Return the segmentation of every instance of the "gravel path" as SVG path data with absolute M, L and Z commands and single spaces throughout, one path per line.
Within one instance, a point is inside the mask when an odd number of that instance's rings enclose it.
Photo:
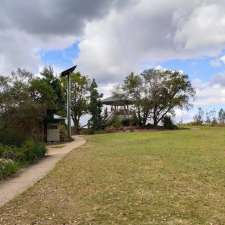
M 74 149 L 79 147 L 84 144 L 86 143 L 85 139 L 79 136 L 75 136 L 73 142 L 68 143 L 57 146 L 49 146 L 48 148 L 48 152 L 47 157 L 40 161 L 38 163 L 27 168 L 17 174 L 16 177 L 13 177 L 0 183 L 0 207 L 35 184 L 38 181 L 48 174 L 50 170 L 52 170 L 57 162 L 61 159 L 68 153 Z

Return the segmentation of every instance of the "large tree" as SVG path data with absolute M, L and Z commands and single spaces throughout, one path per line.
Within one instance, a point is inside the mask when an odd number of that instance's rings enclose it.
M 128 96 L 133 99 L 136 113 L 139 123 L 139 125 L 145 125 L 149 119 L 153 121 L 154 126 L 157 126 L 167 114 L 174 114 L 174 108 L 190 108 L 190 99 L 194 96 L 195 92 L 189 80 L 187 75 L 177 71 L 166 70 L 150 69 L 151 70 L 146 70 L 140 75 L 134 75 L 132 72 L 125 80 L 123 86 L 124 94 Z
M 89 80 L 87 76 L 83 75 L 79 72 L 78 72 L 71 74 L 71 114 L 74 125 L 76 132 L 78 132 L 80 128 L 80 120 L 82 116 L 88 112 L 88 96 L 89 84 Z
M 102 112 L 102 101 L 101 103 L 102 94 L 99 94 L 97 87 L 98 87 L 96 82 L 94 78 L 90 86 L 89 92 L 90 90 L 90 96 L 89 111 L 91 115 L 91 117 L 88 124 L 90 125 L 88 126 L 94 130 L 98 130 L 102 129 L 103 123 L 103 119 L 101 114 Z
M 51 109 L 56 111 L 56 112 L 60 114 L 64 114 L 65 108 L 65 94 L 62 87 L 61 82 L 61 81 L 54 73 L 53 69 L 51 67 L 48 67 L 44 68 L 40 75 L 42 76 L 32 79 L 30 89 L 32 98 L 35 103 L 40 104 L 47 109 Z
M 178 71 L 167 70 L 149 69 L 151 70 L 145 70 L 141 75 L 144 81 L 144 90 L 147 102 L 149 106 L 150 110 L 150 114 L 153 121 L 154 126 L 157 126 L 160 121 L 168 114 L 174 114 L 174 109 L 179 108 L 183 109 L 184 108 L 189 109 L 190 105 L 190 99 L 194 96 L 195 92 L 187 75 L 183 73 Z
M 145 113 L 149 111 L 145 109 L 147 108 L 145 107 L 144 106 L 145 100 L 141 97 L 143 97 L 142 91 L 143 93 L 143 81 L 141 77 L 139 75 L 135 74 L 132 72 L 126 77 L 122 86 L 122 89 L 124 94 L 126 98 L 132 99 L 134 106 L 136 110 L 136 115 L 138 122 L 139 126 L 140 126 L 144 125 L 147 119 L 146 117 L 148 113 Z

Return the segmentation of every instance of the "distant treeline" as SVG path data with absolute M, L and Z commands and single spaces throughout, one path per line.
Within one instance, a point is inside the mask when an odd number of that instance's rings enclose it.
M 192 124 L 197 125 L 204 125 L 202 124 L 211 125 L 225 125 L 225 110 L 222 108 L 219 110 L 218 111 L 214 110 L 206 111 L 208 110 L 203 110 L 203 108 L 199 107 L 198 110 L 198 112 L 194 115 Z

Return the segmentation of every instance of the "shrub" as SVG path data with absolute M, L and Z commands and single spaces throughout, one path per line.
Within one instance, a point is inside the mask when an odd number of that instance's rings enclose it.
M 4 145 L 16 146 L 20 146 L 25 142 L 26 138 L 24 134 L 15 130 L 16 129 L 1 129 L 0 132 L 0 143 Z
M 18 167 L 17 163 L 10 159 L 0 159 L 0 180 L 4 179 L 4 178 L 9 176 L 16 172 L 18 168 Z
M 36 143 L 32 140 L 28 140 L 17 150 L 19 150 L 18 153 L 17 158 L 19 161 L 32 162 L 36 161 L 44 157 L 46 153 L 46 149 L 44 145 L 42 144 Z
M 166 129 L 176 129 L 177 127 L 173 122 L 170 116 L 165 116 L 162 121 L 163 123 L 163 127 Z
M 122 123 L 119 117 L 118 116 L 114 116 L 111 122 L 111 126 L 114 128 L 118 128 L 117 129 L 122 127 Z
M 46 153 L 46 149 L 44 145 L 43 144 L 35 143 L 35 142 L 31 140 L 27 140 L 21 147 L 12 146 L 8 146 L 0 145 L 0 158 L 9 159 L 17 161 L 24 163 L 30 163 L 42 158 L 43 157 L 44 157 Z

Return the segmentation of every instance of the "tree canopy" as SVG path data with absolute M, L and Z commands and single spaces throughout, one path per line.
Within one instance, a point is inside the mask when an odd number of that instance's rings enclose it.
M 53 109 L 57 112 L 63 113 L 64 105 L 59 102 L 64 100 L 63 91 L 61 87 L 61 83 L 60 79 L 55 76 L 53 70 L 50 68 L 45 68 L 41 74 L 41 76 L 35 76 L 29 72 L 25 70 L 19 69 L 13 73 L 8 77 L 0 76 L 0 129 L 9 130 L 17 130 L 27 136 L 31 136 L 38 139 L 41 137 L 37 136 L 38 134 L 38 130 L 43 123 L 46 119 L 48 110 Z
M 80 72 L 76 72 L 71 75 L 71 114 L 74 125 L 75 130 L 78 132 L 80 128 L 80 120 L 82 116 L 88 112 L 88 98 L 89 84 L 90 82 L 88 77 L 84 75 L 83 76 Z
M 190 101 L 194 96 L 195 92 L 187 75 L 181 72 L 177 71 L 167 70 L 149 69 L 144 71 L 140 75 L 136 75 L 132 73 L 126 78 L 122 86 L 123 91 L 125 95 L 133 99 L 134 103 L 135 114 L 138 119 L 140 125 L 144 126 L 149 120 L 153 121 L 154 126 L 157 126 L 167 114 L 174 114 L 174 108 L 184 108 L 189 109 L 191 105 Z
M 98 87 L 96 82 L 95 79 L 93 79 L 89 89 L 90 93 L 89 114 L 90 112 L 91 116 L 91 117 L 89 121 L 89 127 L 93 129 L 94 130 L 98 130 L 102 129 L 103 124 L 102 111 L 102 104 L 101 99 L 103 95 L 98 93 L 97 87 Z

